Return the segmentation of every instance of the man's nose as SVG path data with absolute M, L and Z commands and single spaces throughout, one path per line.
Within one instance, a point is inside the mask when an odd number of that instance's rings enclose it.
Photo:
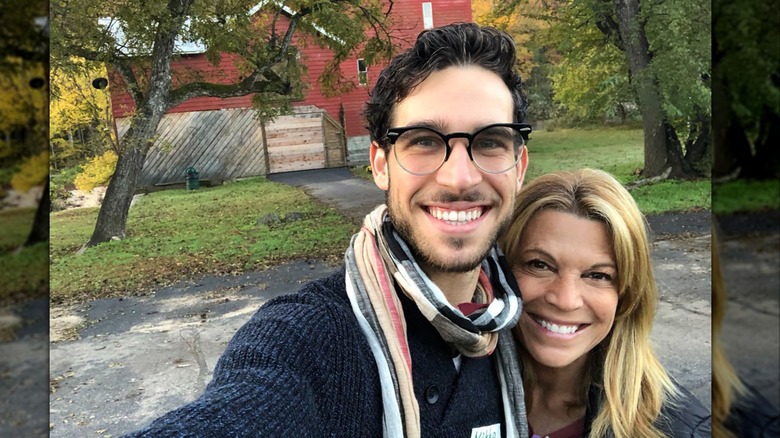
M 436 173 L 436 179 L 439 184 L 443 186 L 449 187 L 456 191 L 464 191 L 473 187 L 482 181 L 482 173 L 476 165 L 471 159 L 467 150 L 468 140 L 459 138 L 450 140 L 451 151 L 447 160 Z

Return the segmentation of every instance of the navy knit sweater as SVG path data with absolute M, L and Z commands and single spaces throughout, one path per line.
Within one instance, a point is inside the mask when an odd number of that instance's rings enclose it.
M 380 386 L 375 361 L 353 314 L 345 290 L 345 278 L 343 269 L 329 277 L 307 284 L 296 294 L 279 297 L 268 302 L 237 333 L 216 365 L 213 379 L 198 399 L 157 419 L 146 428 L 127 436 L 146 437 L 179 436 L 205 437 L 246 436 L 281 437 L 382 437 L 382 406 Z M 400 294 L 407 322 L 415 394 L 421 411 L 422 437 L 470 437 L 472 429 L 503 422 L 500 390 L 492 357 L 473 359 L 463 357 L 459 373 L 453 363 L 453 352 L 407 297 Z

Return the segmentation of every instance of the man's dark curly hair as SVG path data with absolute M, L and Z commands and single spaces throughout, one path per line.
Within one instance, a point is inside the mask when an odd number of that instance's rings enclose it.
M 482 67 L 499 75 L 512 94 L 514 105 L 513 122 L 518 123 L 524 120 L 528 104 L 525 96 L 521 89 L 521 77 L 514 70 L 516 58 L 515 44 L 511 36 L 506 33 L 490 27 L 483 27 L 473 23 L 457 23 L 421 32 L 413 47 L 392 59 L 389 64 L 381 73 L 366 105 L 365 113 L 366 125 L 372 141 L 376 141 L 386 150 L 389 146 L 385 140 L 386 132 L 391 126 L 395 105 L 405 98 L 418 85 L 434 72 L 453 66 L 463 66 L 474 65 Z

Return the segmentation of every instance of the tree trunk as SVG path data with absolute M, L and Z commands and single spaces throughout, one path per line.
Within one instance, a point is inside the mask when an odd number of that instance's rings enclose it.
M 115 171 L 111 179 L 99 212 L 95 228 L 87 246 L 93 246 L 110 240 L 114 238 L 121 239 L 125 238 L 125 230 L 129 209 L 134 193 L 151 141 L 158 126 L 162 115 L 153 119 L 147 118 L 135 118 L 123 139 L 123 147 L 118 159 Z
M 138 102 L 138 111 L 123 139 L 115 171 L 108 186 L 105 197 L 101 206 L 94 232 L 85 246 L 89 247 L 108 241 L 114 238 L 123 239 L 129 210 L 136 186 L 146 157 L 162 117 L 169 108 L 172 77 L 171 61 L 173 56 L 174 43 L 182 24 L 159 24 L 152 51 L 152 63 L 148 86 L 142 102 Z M 169 0 L 168 10 L 181 21 L 185 15 L 192 1 Z
M 24 245 L 25 246 L 30 246 L 34 244 L 47 241 L 49 237 L 49 223 L 50 201 L 49 189 L 50 185 L 48 177 L 44 189 L 43 194 L 37 208 L 36 213 L 31 231 Z
M 696 119 L 692 126 L 689 139 L 686 143 L 685 154 L 684 158 L 687 165 L 694 171 L 702 176 L 708 176 L 711 174 L 712 160 L 712 145 L 711 118 L 702 112 L 698 112 Z
M 716 32 L 713 36 L 714 53 L 713 60 L 712 101 L 713 153 L 712 177 L 716 179 L 726 177 L 734 173 L 739 165 L 738 158 L 745 150 L 749 152 L 750 147 L 743 128 L 739 125 L 733 112 L 729 95 L 728 85 L 722 71 L 718 66 L 720 57 L 717 49 Z
M 667 168 L 672 167 L 672 176 L 678 177 L 688 175 L 689 171 L 684 164 L 681 147 L 673 128 L 667 121 L 662 105 L 662 97 L 655 78 L 648 68 L 652 57 L 640 14 L 639 0 L 615 0 L 615 8 L 619 30 L 628 62 L 630 77 L 638 96 L 640 112 L 642 116 L 644 137 L 644 168 L 641 176 L 648 178 L 662 175 Z

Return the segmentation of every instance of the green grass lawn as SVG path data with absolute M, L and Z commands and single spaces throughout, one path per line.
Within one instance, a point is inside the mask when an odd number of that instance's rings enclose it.
M 532 133 L 528 146 L 529 154 L 529 164 L 526 178 L 527 182 L 543 174 L 558 170 L 571 170 L 584 167 L 597 168 L 608 172 L 625 185 L 636 181 L 643 166 L 643 134 L 641 129 L 613 127 L 588 130 L 580 129 L 561 129 L 550 132 L 542 131 Z M 657 214 L 669 212 L 709 209 L 711 205 L 711 183 L 709 178 L 689 181 L 666 181 L 630 189 L 631 193 L 644 214 Z
M 0 303 L 10 300 L 30 298 L 45 298 L 48 292 L 48 245 L 44 243 L 37 244 L 17 251 L 29 234 L 35 214 L 35 209 L 15 209 L 0 211 L 0 273 Z
M 130 211 L 124 240 L 104 243 L 76 255 L 77 251 L 90 238 L 97 216 L 98 208 L 74 209 L 51 214 L 51 299 L 56 302 L 72 298 L 83 299 L 144 292 L 198 274 L 228 274 L 265 268 L 270 264 L 285 260 L 309 258 L 318 259 L 341 258 L 351 236 L 358 228 L 357 224 L 347 221 L 333 209 L 314 202 L 299 189 L 258 178 L 195 191 L 173 190 L 152 193 L 142 197 Z M 264 224 L 257 221 L 269 215 L 277 215 L 279 219 Z
M 728 214 L 752 211 L 771 210 L 780 210 L 780 181 L 775 179 L 762 181 L 746 180 L 735 180 L 723 183 L 713 184 L 713 191 L 712 195 L 713 203 L 712 209 L 715 214 Z
M 640 128 L 603 127 L 596 129 L 560 129 L 553 131 L 545 131 L 533 132 L 527 147 L 529 152 L 529 164 L 526 176 L 526 183 L 543 174 L 558 170 L 571 170 L 584 167 L 596 168 L 609 172 L 624 184 L 636 181 L 643 166 L 643 134 Z M 630 191 L 644 214 L 656 214 L 675 211 L 685 211 L 711 208 L 711 183 L 709 178 L 691 181 L 668 181 L 636 188 Z M 371 173 L 363 167 L 353 168 L 353 174 L 371 180 Z
M 558 170 L 569 170 L 585 167 L 596 168 L 609 172 L 624 184 L 634 181 L 643 166 L 643 134 L 641 129 L 616 128 L 612 127 L 588 130 L 582 129 L 560 129 L 553 131 L 545 131 L 533 132 L 528 144 L 529 164 L 526 177 L 529 181 L 543 174 Z

